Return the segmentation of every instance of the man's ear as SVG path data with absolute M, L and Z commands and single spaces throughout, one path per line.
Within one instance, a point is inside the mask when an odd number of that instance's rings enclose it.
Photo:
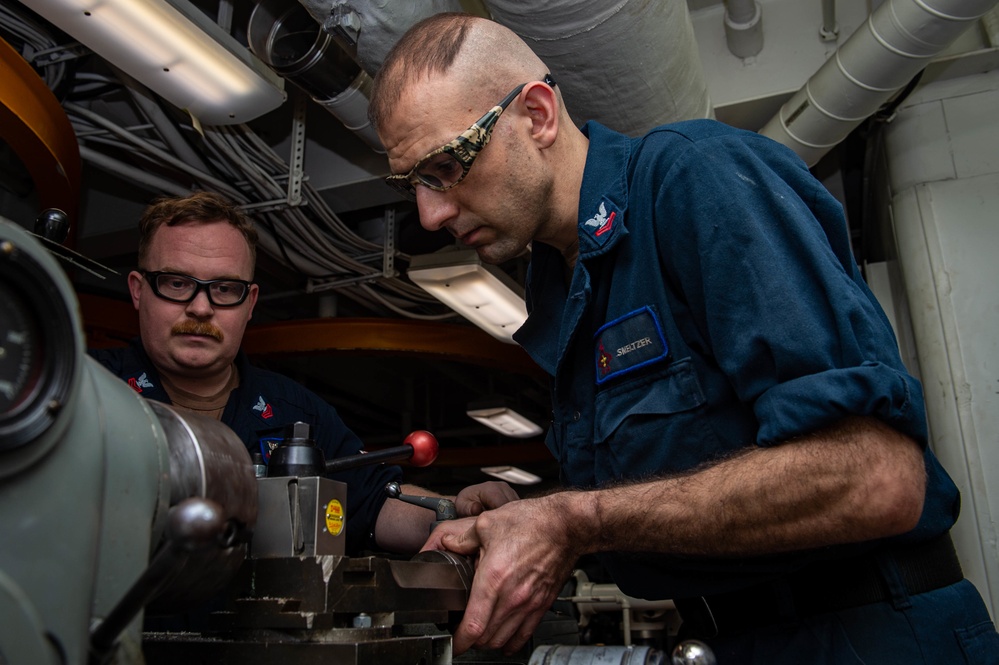
M 248 320 L 252 318 L 252 314 L 259 295 L 259 286 L 255 283 L 251 283 L 247 297 L 249 310 L 247 318 Z
M 130 293 L 134 308 L 137 310 L 139 309 L 140 299 L 142 288 L 142 282 L 143 278 L 142 274 L 136 271 L 131 271 L 127 277 L 128 288 Z
M 528 114 L 532 120 L 532 138 L 538 143 L 540 148 L 547 148 L 554 142 L 558 132 L 560 103 L 557 95 L 553 88 L 540 81 L 535 81 L 525 86 L 524 95 L 524 104 Z

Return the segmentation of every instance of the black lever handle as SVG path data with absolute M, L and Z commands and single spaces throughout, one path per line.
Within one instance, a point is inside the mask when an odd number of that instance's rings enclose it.
M 386 484 L 385 491 L 388 496 L 396 499 L 434 511 L 436 516 L 435 522 L 431 526 L 431 530 L 442 522 L 457 519 L 458 515 L 453 501 L 443 497 L 433 497 L 403 494 L 399 483 L 394 481 Z
M 416 430 L 408 435 L 404 440 L 404 445 L 384 449 L 347 457 L 331 459 L 325 462 L 325 472 L 335 472 L 350 469 L 360 466 L 389 461 L 403 461 L 408 460 L 410 465 L 420 467 L 429 465 L 436 459 L 439 448 L 436 438 L 430 433 L 423 430 Z

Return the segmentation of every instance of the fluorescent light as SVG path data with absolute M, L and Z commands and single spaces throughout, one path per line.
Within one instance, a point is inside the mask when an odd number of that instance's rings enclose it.
M 517 438 L 526 438 L 539 435 L 544 431 L 540 426 L 511 408 L 502 406 L 470 409 L 466 413 L 477 421 L 507 436 Z
M 280 106 L 286 98 L 283 80 L 256 58 L 242 45 L 187 0 L 20 0 L 24 4 L 177 107 L 188 112 L 201 124 L 220 125 L 246 122 Z
M 474 250 L 447 250 L 432 254 L 413 256 L 407 274 L 412 281 L 473 323 L 501 341 L 513 343 L 512 335 L 523 324 L 527 317 L 526 306 L 519 286 L 498 269 L 482 264 Z
M 505 481 L 516 484 L 525 485 L 538 484 L 542 479 L 538 476 L 513 466 L 496 466 L 492 467 L 481 467 L 482 472 Z

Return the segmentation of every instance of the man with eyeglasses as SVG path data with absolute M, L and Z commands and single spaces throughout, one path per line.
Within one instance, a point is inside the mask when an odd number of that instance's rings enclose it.
M 525 643 L 582 555 L 596 555 L 625 593 L 642 598 L 674 598 L 683 620 L 680 637 L 706 640 L 720 663 L 996 663 L 999 638 L 977 590 L 964 578 L 948 534 L 960 508 L 957 489 L 929 449 L 921 386 L 903 367 L 889 323 L 856 268 L 841 207 L 790 150 L 759 135 L 707 120 L 674 123 L 632 139 L 592 122 L 577 129 L 567 114 L 553 73 L 518 36 L 493 21 L 464 14 L 440 14 L 416 24 L 396 43 L 375 79 L 368 113 L 388 153 L 390 184 L 417 202 L 420 222 L 427 230 L 445 229 L 487 262 L 499 263 L 530 251 L 527 296 L 529 318 L 514 337 L 552 377 L 553 420 L 546 443 L 559 461 L 567 490 L 511 503 L 437 529 L 426 545 L 478 557 L 470 600 L 453 640 L 456 655 L 472 647 L 515 650 Z
M 215 193 L 197 192 L 189 196 L 160 199 L 146 209 L 139 223 L 138 269 L 128 274 L 128 287 L 139 316 L 140 337 L 127 348 L 90 351 L 95 358 L 144 397 L 222 421 L 236 432 L 251 453 L 270 454 L 270 442 L 283 436 L 285 426 L 301 421 L 311 425 L 312 435 L 328 459 L 358 454 L 364 446 L 331 406 L 303 386 L 279 374 L 253 367 L 239 348 L 258 296 L 259 286 L 253 282 L 257 233 L 249 219 L 235 204 Z M 332 475 L 348 484 L 346 546 L 349 555 L 368 549 L 407 553 L 416 552 L 426 539 L 434 513 L 399 501 L 386 501 L 384 486 L 391 481 L 402 481 L 400 467 L 376 464 Z M 507 484 L 491 482 L 465 488 L 454 501 L 459 514 L 471 514 L 485 506 L 496 505 L 517 496 Z M 405 486 L 411 492 L 428 493 L 421 489 Z

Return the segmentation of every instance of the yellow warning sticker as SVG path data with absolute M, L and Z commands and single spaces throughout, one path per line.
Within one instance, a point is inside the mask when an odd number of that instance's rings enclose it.
M 325 516 L 326 528 L 329 533 L 334 536 L 339 535 L 343 529 L 344 517 L 344 510 L 342 504 L 336 499 L 332 499 L 326 506 Z

